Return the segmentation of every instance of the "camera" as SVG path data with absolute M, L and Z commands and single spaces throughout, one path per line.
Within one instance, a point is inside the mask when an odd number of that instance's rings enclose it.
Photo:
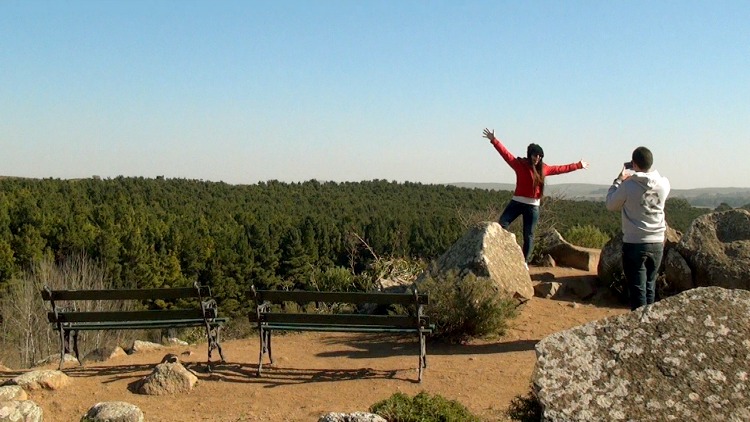
M 632 161 L 629 161 L 624 163 L 624 168 L 627 169 L 632 170 L 633 166 L 632 165 Z

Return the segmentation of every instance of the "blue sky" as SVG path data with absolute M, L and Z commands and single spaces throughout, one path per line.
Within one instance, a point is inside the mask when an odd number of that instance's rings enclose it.
M 549 164 L 564 164 L 586 159 L 592 168 L 549 179 L 549 183 L 610 183 L 635 147 L 643 145 L 653 150 L 656 168 L 679 189 L 706 187 L 750 187 L 746 160 L 750 150 L 750 1 L 447 1 L 385 0 L 229 1 L 2 1 L 0 12 L 0 175 L 62 178 L 136 176 L 199 179 L 240 184 L 269 180 L 294 181 L 316 180 L 351 181 L 378 179 L 432 183 L 471 182 L 514 182 L 514 174 L 481 134 L 484 127 L 492 128 L 511 151 L 522 156 L 531 141 L 542 145 Z

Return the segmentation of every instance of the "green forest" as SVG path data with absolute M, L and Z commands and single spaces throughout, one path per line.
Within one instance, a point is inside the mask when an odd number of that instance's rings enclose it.
M 358 182 L 319 182 L 314 180 L 298 183 L 267 181 L 248 186 L 184 179 L 113 178 L 76 180 L 0 178 L 0 289 L 44 259 L 59 262 L 80 253 L 100 265 L 113 288 L 146 288 L 188 286 L 197 281 L 210 286 L 226 312 L 235 313 L 242 311 L 251 284 L 261 288 L 316 288 L 312 281 L 344 270 L 353 274 L 364 271 L 375 257 L 399 257 L 427 262 L 440 256 L 475 222 L 497 219 L 512 192 L 462 188 L 451 186 L 377 180 Z M 609 237 L 619 232 L 619 213 L 608 212 L 601 201 L 573 201 L 547 197 L 542 204 L 543 223 L 565 234 L 572 227 L 593 226 Z M 695 217 L 710 210 L 694 208 L 681 198 L 667 201 L 667 214 L 670 225 L 683 232 Z M 521 230 L 518 220 L 510 229 Z

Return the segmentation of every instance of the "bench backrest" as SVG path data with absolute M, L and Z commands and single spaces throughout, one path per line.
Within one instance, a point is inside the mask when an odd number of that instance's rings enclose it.
M 409 305 L 427 305 L 429 300 L 427 294 L 402 293 L 365 292 L 325 292 L 303 291 L 256 290 L 253 290 L 254 297 L 257 304 L 261 304 L 265 302 L 277 303 L 286 302 L 309 303 L 309 302 L 342 303 L 355 304 L 359 305 L 368 303 L 382 305 L 388 305 L 392 304 L 408 306 Z
M 217 318 L 216 304 L 211 297 L 210 287 L 196 284 L 192 287 L 174 288 L 140 289 L 107 289 L 85 290 L 53 290 L 46 288 L 41 291 L 42 299 L 51 303 L 52 311 L 47 313 L 48 321 L 54 323 L 87 323 L 141 321 L 170 321 L 208 319 Z M 80 311 L 67 307 L 57 307 L 58 302 L 94 301 L 160 300 L 189 299 L 194 297 L 200 301 L 200 308 L 186 309 L 151 310 L 120 310 Z
M 429 325 L 429 319 L 422 314 L 422 307 L 429 303 L 428 294 L 407 293 L 351 292 L 286 291 L 274 290 L 257 290 L 253 288 L 250 293 L 256 302 L 256 312 L 250 314 L 250 320 L 268 324 L 284 324 L 312 326 L 358 326 L 403 328 L 418 329 Z M 410 315 L 377 315 L 346 313 L 330 313 L 298 312 L 288 313 L 275 311 L 268 305 L 289 302 L 300 304 L 313 303 L 362 305 L 365 304 L 388 305 L 400 305 L 406 307 L 413 307 L 416 312 Z
M 118 289 L 96 290 L 53 290 L 45 289 L 41 292 L 43 300 L 48 301 L 52 301 L 107 300 L 155 300 L 159 299 L 168 300 L 188 298 L 202 298 L 211 296 L 210 288 L 207 286 L 194 286 L 196 287 L 174 288 L 140 289 Z

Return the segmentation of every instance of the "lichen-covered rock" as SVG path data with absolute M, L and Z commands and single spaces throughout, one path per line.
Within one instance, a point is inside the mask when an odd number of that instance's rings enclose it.
M 110 345 L 112 346 L 105 346 L 97 348 L 86 354 L 86 355 L 83 359 L 84 362 L 102 362 L 111 359 L 128 355 L 122 347 L 118 346 Z
M 331 412 L 319 418 L 318 422 L 388 422 L 384 418 L 376 414 L 368 413 L 364 412 L 342 413 L 335 413 Z
M 428 276 L 439 279 L 441 273 L 455 271 L 462 278 L 472 272 L 477 277 L 489 278 L 497 288 L 499 292 L 525 300 L 531 299 L 535 293 L 528 271 L 524 265 L 523 253 L 513 234 L 503 229 L 497 222 L 483 222 L 474 226 L 447 251 L 437 259 L 434 266 L 418 277 L 417 285 Z
M 112 402 L 101 402 L 96 404 L 88 410 L 86 414 L 81 418 L 81 422 L 144 422 L 144 415 L 140 408 L 130 403 L 119 401 Z
M 669 291 L 677 293 L 691 289 L 695 287 L 693 282 L 692 271 L 684 258 L 678 253 L 676 249 L 670 249 L 664 258 L 664 273 L 668 286 Z
M 587 248 L 571 244 L 563 238 L 561 234 L 556 230 L 552 229 L 546 233 L 541 243 L 546 245 L 543 253 L 550 256 L 553 260 L 553 264 L 561 266 L 579 269 L 586 271 L 593 271 L 598 267 L 599 263 L 601 250 L 592 248 Z
M 43 389 L 50 390 L 56 390 L 64 387 L 70 383 L 70 378 L 65 374 L 58 370 L 34 370 L 23 374 L 5 382 L 4 385 L 17 385 L 28 391 L 39 390 Z
M 696 286 L 717 286 L 727 288 L 736 288 L 750 290 L 750 212 L 742 209 L 735 209 L 727 211 L 711 213 L 695 218 L 677 246 L 678 251 L 685 259 L 692 270 L 693 280 Z
M 25 390 L 21 386 L 15 385 L 9 385 L 7 386 L 0 386 L 0 401 L 23 400 L 27 400 L 28 396 Z
M 147 341 L 135 340 L 132 346 L 127 352 L 129 354 L 148 351 L 156 350 L 164 348 L 164 346 L 158 343 L 148 342 Z
M 43 422 L 43 412 L 42 408 L 32 401 L 26 400 L 13 400 L 9 401 L 0 401 L 0 421 L 5 422 Z
M 750 420 L 750 323 L 750 292 L 710 287 L 692 289 L 629 313 L 608 318 L 548 336 L 536 345 L 537 361 L 532 378 L 533 387 L 542 406 L 545 420 L 552 421 L 634 420 L 643 421 L 703 421 Z
M 172 363 L 163 363 L 156 366 L 152 373 L 145 377 L 138 386 L 137 391 L 142 394 L 153 395 L 162 395 L 178 393 L 183 393 L 191 391 L 198 379 L 195 375 L 186 369 L 178 362 Z

